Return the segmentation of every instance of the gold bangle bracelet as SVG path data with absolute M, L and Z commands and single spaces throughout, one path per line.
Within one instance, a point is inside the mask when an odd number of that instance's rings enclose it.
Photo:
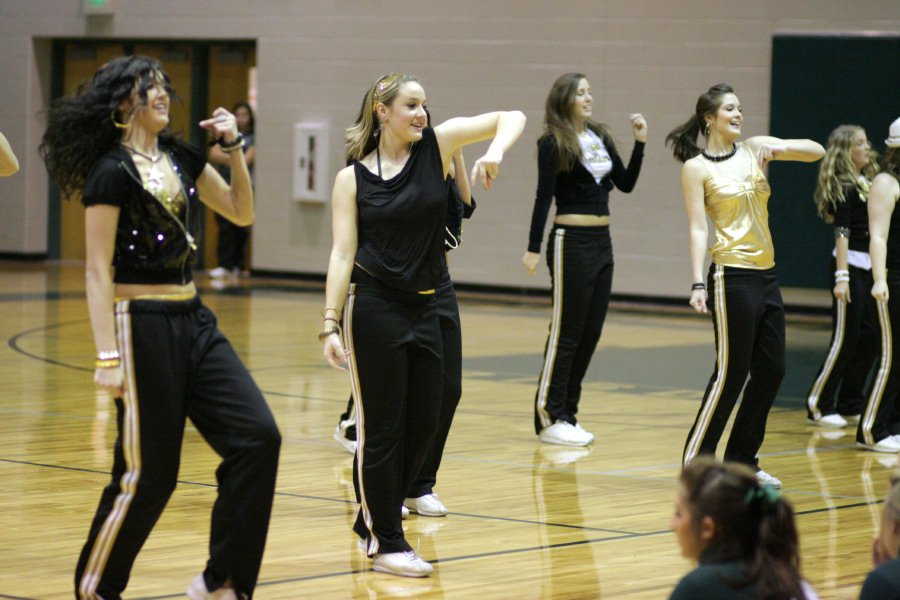
M 108 368 L 115 368 L 121 365 L 120 359 L 99 359 L 95 361 L 95 368 L 101 369 Z
M 327 311 L 334 311 L 335 313 L 339 317 L 341 313 L 341 309 L 337 307 L 331 306 L 325 306 L 325 307 L 321 309 L 320 313 L 324 319 L 326 316 Z

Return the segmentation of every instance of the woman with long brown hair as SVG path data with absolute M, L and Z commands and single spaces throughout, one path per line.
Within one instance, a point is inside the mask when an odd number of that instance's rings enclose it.
M 529 275 L 534 275 L 539 261 L 542 238 L 550 207 L 555 197 L 557 208 L 549 238 L 546 256 L 553 288 L 553 311 L 534 403 L 534 426 L 541 442 L 582 447 L 594 441 L 594 435 L 584 429 L 577 419 L 583 379 L 600 338 L 610 299 L 614 264 L 610 232 L 609 193 L 614 187 L 627 193 L 633 190 L 640 172 L 648 125 L 642 115 L 636 113 L 629 116 L 635 143 L 627 166 L 621 161 L 609 128 L 593 119 L 593 96 L 589 81 L 582 73 L 566 73 L 555 81 L 546 100 L 544 132 L 538 141 L 538 183 L 531 223 L 528 248 L 522 260 Z
M 763 170 L 771 160 L 814 162 L 826 153 L 821 145 L 809 139 L 784 140 L 769 136 L 754 136 L 740 142 L 744 110 L 730 85 L 718 83 L 698 98 L 693 116 L 670 132 L 665 141 L 672 146 L 675 158 L 683 163 L 681 182 L 690 231 L 691 294 L 689 304 L 699 313 L 706 313 L 708 300 L 712 311 L 717 353 L 716 365 L 684 448 L 682 463 L 687 465 L 699 454 L 714 454 L 733 408 L 743 390 L 743 397 L 725 450 L 724 459 L 751 465 L 761 482 L 781 486 L 781 481 L 759 468 L 757 454 L 763 442 L 768 414 L 777 394 L 785 369 L 785 329 L 784 308 L 775 268 L 774 247 L 768 225 L 768 201 L 771 191 Z M 712 261 L 705 283 L 703 273 L 708 239 L 707 216 L 715 227 L 715 242 L 711 249 Z M 696 144 L 701 136 L 705 141 L 703 149 Z

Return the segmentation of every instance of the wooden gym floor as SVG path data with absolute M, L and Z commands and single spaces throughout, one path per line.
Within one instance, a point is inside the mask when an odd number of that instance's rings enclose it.
M 350 458 L 331 437 L 350 390 L 347 375 L 327 368 L 316 340 L 323 294 L 316 286 L 253 278 L 216 289 L 201 275 L 201 293 L 267 397 L 284 437 L 273 517 L 256 597 L 263 599 L 328 598 L 664 598 L 689 568 L 668 528 L 683 444 L 715 360 L 710 319 L 678 312 L 655 313 L 614 306 L 585 384 L 579 420 L 598 437 L 592 448 L 576 449 L 539 444 L 533 432 L 531 406 L 550 314 L 548 303 L 461 298 L 464 359 L 464 392 L 435 489 L 451 512 L 446 518 L 412 517 L 403 523 L 409 542 L 436 567 L 433 577 L 416 581 L 372 572 L 349 528 L 354 516 Z M 116 414 L 108 398 L 95 392 L 91 380 L 93 346 L 87 316 L 81 265 L 0 263 L 0 326 L 5 343 L 0 355 L 0 598 L 56 599 L 73 597 L 72 571 L 102 487 L 108 481 Z M 852 431 L 829 431 L 807 425 L 801 401 L 830 340 L 827 320 L 791 319 L 788 328 L 788 374 L 771 417 L 760 465 L 786 483 L 784 491 L 796 507 L 805 574 L 823 598 L 854 599 L 870 564 L 870 541 L 876 529 L 889 470 L 897 457 L 857 450 Z M 127 598 L 178 598 L 205 561 L 210 507 L 215 495 L 216 458 L 189 424 L 177 491 L 135 564 Z

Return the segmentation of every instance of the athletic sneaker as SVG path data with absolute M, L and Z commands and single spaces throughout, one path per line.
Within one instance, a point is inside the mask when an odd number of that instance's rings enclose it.
M 212 592 L 208 592 L 202 572 L 201 574 L 197 575 L 186 590 L 186 595 L 193 600 L 239 600 L 233 588 L 220 588 Z
M 541 430 L 539 437 L 541 442 L 554 444 L 572 446 L 585 446 L 592 442 L 593 436 L 582 430 L 581 431 L 570 423 L 559 420 L 552 425 Z
M 341 425 L 337 425 L 334 432 L 333 437 L 348 453 L 352 454 L 356 454 L 357 441 L 346 438 L 340 426 Z
M 756 479 L 760 485 L 769 485 L 775 488 L 782 488 L 782 482 L 777 478 L 760 469 L 756 473 Z
M 406 552 L 382 553 L 376 554 L 373 558 L 373 570 L 379 572 L 408 577 L 425 577 L 431 574 L 434 570 L 431 564 L 425 561 L 412 551 L 404 551 Z
M 589 443 L 592 443 L 595 439 L 595 435 L 590 432 L 586 431 L 581 425 L 580 423 L 576 423 L 574 426 L 578 431 L 584 434 L 591 439 Z
M 209 276 L 215 279 L 221 279 L 226 277 L 230 274 L 229 270 L 223 267 L 219 266 L 209 271 Z
M 807 419 L 807 422 L 811 424 L 825 427 L 840 428 L 846 427 L 848 425 L 848 421 L 839 414 L 822 415 L 819 419 Z
M 412 512 L 416 513 L 423 516 L 440 517 L 446 516 L 448 509 L 441 503 L 436 494 L 432 493 L 416 498 L 406 498 L 403 502 L 404 508 L 408 508 Z
M 896 436 L 888 436 L 873 444 L 866 444 L 861 442 L 857 442 L 857 446 L 876 452 L 891 453 L 897 453 L 900 449 L 900 437 Z

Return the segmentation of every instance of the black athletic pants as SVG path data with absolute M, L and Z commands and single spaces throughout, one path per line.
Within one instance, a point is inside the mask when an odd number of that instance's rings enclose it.
M 132 300 L 115 303 L 118 345 L 125 373 L 125 392 L 116 400 L 118 433 L 114 451 L 111 483 L 105 488 L 76 568 L 76 598 L 118 600 L 126 587 L 134 561 L 176 486 L 185 422 L 188 417 L 204 438 L 223 459 L 216 472 L 218 494 L 212 513 L 208 560 L 204 575 L 208 590 L 218 589 L 228 579 L 240 598 L 251 598 L 257 579 L 269 525 L 281 437 L 265 400 L 228 341 L 217 328 L 214 314 L 196 298 L 185 301 Z
M 215 217 L 218 228 L 217 251 L 218 266 L 222 267 L 228 270 L 238 269 L 243 270 L 245 266 L 245 257 L 250 228 L 237 225 L 216 213 Z
M 886 302 L 876 302 L 881 332 L 881 360 L 873 381 L 871 390 L 857 430 L 857 442 L 872 445 L 890 435 L 889 423 L 894 415 L 900 388 L 900 359 L 894 361 L 893 348 L 900 348 L 900 274 L 888 269 L 887 278 L 890 299 Z
M 359 483 L 360 507 L 353 530 L 367 542 L 368 555 L 412 550 L 404 537 L 401 524 L 401 507 L 431 448 L 440 419 L 443 372 L 441 333 L 434 294 L 409 293 L 387 288 L 372 278 L 361 275 L 357 268 L 344 311 L 344 341 L 349 354 L 351 381 L 357 417 L 357 452 L 354 459 L 355 477 Z
M 436 290 L 435 297 L 442 339 L 443 363 L 443 389 L 441 397 L 441 411 L 439 425 L 432 446 L 419 474 L 409 492 L 409 497 L 417 498 L 432 493 L 451 425 L 461 397 L 462 383 L 461 324 L 456 294 L 449 276 Z M 342 433 L 347 439 L 356 440 L 356 418 L 353 398 L 351 394 L 345 411 L 340 418 Z
M 724 454 L 724 460 L 743 463 L 758 469 L 757 454 L 763 442 L 768 414 L 778 392 L 785 370 L 785 320 L 783 303 L 774 268 L 763 270 L 728 267 L 712 264 L 708 276 L 708 305 L 713 319 L 717 354 L 716 365 L 705 392 L 700 409 L 685 444 L 682 464 L 688 464 L 697 454 L 714 454 L 733 408 L 743 389 L 743 395 Z
M 832 297 L 833 327 L 829 350 L 807 395 L 807 411 L 809 419 L 818 419 L 828 414 L 860 415 L 867 399 L 866 382 L 878 356 L 880 345 L 880 331 L 875 301 L 871 294 L 873 282 L 871 271 L 851 266 L 849 286 L 851 302 L 845 302 Z M 838 397 L 835 403 L 836 392 Z
M 554 225 L 549 236 L 547 251 L 547 261 L 551 276 L 553 289 L 553 310 L 534 407 L 534 424 L 537 433 L 559 420 L 575 424 L 581 394 L 582 382 L 600 337 L 609 305 L 614 266 L 612 246 L 608 226 L 586 227 Z

